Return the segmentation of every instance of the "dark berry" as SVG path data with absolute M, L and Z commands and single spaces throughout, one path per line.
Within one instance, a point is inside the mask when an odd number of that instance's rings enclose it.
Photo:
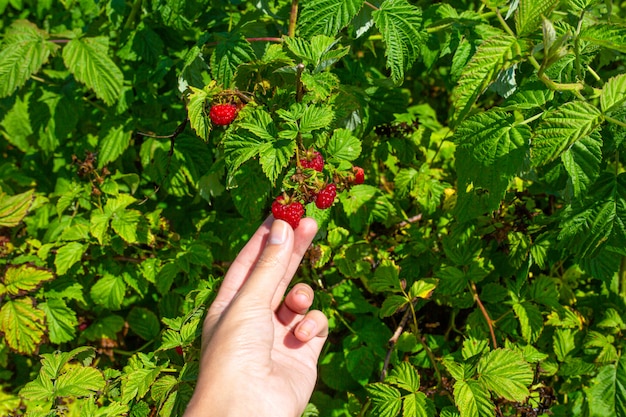
M 302 168 L 308 168 L 313 169 L 319 172 L 322 172 L 324 167 L 324 160 L 322 155 L 317 151 L 308 151 L 306 157 L 300 160 Z
M 364 182 L 364 172 L 363 168 L 354 166 L 356 167 L 353 167 L 354 178 L 353 183 L 356 184 L 363 184 Z
M 274 218 L 283 220 L 290 224 L 293 229 L 297 228 L 302 217 L 304 216 L 305 210 L 302 204 L 297 201 L 288 202 L 283 195 L 279 195 L 272 204 L 271 208 Z
M 218 104 L 211 107 L 209 114 L 209 116 L 213 124 L 222 126 L 231 124 L 237 115 L 238 111 L 236 106 L 232 104 Z
M 336 196 L 336 184 L 329 184 L 317 194 L 315 201 L 316 206 L 321 209 L 326 209 L 332 206 Z

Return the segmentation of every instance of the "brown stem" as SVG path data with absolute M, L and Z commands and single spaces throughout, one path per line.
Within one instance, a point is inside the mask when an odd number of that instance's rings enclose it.
M 383 382 L 387 375 L 387 371 L 389 366 L 390 358 L 395 346 L 400 336 L 403 332 L 406 324 L 411 315 L 411 309 L 407 308 L 399 324 L 391 338 L 389 339 L 388 344 L 389 347 L 385 358 L 383 367 L 380 378 L 380 381 Z
M 288 35 L 290 37 L 294 37 L 295 35 L 296 25 L 298 14 L 298 0 L 292 0 L 290 16 L 289 22 Z
M 478 305 L 487 323 L 490 333 L 492 339 L 492 343 L 495 350 L 498 348 L 497 342 L 494 330 L 493 321 L 490 317 L 487 311 L 479 297 L 475 283 L 471 283 L 472 292 L 474 299 Z
M 374 10 L 379 10 L 379 8 L 367 1 L 364 1 L 364 5 L 365 5 L 373 9 Z

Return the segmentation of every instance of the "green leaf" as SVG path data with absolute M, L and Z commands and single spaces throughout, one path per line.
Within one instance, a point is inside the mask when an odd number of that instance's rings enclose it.
M 220 84 L 225 87 L 229 87 L 233 79 L 236 70 L 239 65 L 245 63 L 252 61 L 256 58 L 253 48 L 242 33 L 236 32 L 229 33 L 213 33 L 217 46 L 211 55 L 210 62 L 211 73 L 214 79 Z
M 330 155 L 330 158 L 339 160 L 352 161 L 359 157 L 362 149 L 360 140 L 354 136 L 352 134 L 350 130 L 341 128 L 343 129 L 336 129 L 333 133 L 326 148 L 327 153 Z
M 159 320 L 155 313 L 146 308 L 134 307 L 127 316 L 127 321 L 131 330 L 147 341 L 153 340 L 160 332 L 160 325 Z
M 412 298 L 421 298 L 425 299 L 430 298 L 433 292 L 437 287 L 437 280 L 429 278 L 421 279 L 413 283 L 409 291 L 409 296 Z
M 409 3 L 405 0 L 384 0 L 379 9 L 374 11 L 372 15 L 375 24 L 382 35 L 386 47 L 385 54 L 387 58 L 387 66 L 391 71 L 391 77 L 396 84 L 400 84 L 404 77 L 405 72 L 416 60 L 420 53 L 420 48 L 424 42 L 425 36 L 421 31 L 422 23 L 421 9 Z
M 403 404 L 403 417 L 434 417 L 436 414 L 436 410 L 435 405 L 431 399 L 426 396 L 423 392 L 415 392 L 404 397 Z
M 91 297 L 96 304 L 103 306 L 111 310 L 116 310 L 120 309 L 126 290 L 126 285 L 123 278 L 124 277 L 111 275 L 107 274 L 96 282 L 92 287 L 90 291 Z
M 101 168 L 111 162 L 115 161 L 129 147 L 132 136 L 132 132 L 128 130 L 122 125 L 111 128 L 101 140 L 99 144 L 98 167 Z
M 68 342 L 74 339 L 78 322 L 76 314 L 72 309 L 68 307 L 63 299 L 56 299 L 52 298 L 41 304 L 39 306 L 45 313 L 48 330 L 48 336 L 51 342 L 57 344 Z
M 17 267 L 13 266 L 8 267 L 2 280 L 0 283 L 0 296 L 7 294 L 15 296 L 21 295 L 27 292 L 30 292 L 38 288 L 46 282 L 53 280 L 54 278 L 53 274 L 48 270 L 40 269 L 27 265 L 22 265 Z
M 317 130 L 327 128 L 332 122 L 334 118 L 334 112 L 331 106 L 325 105 L 307 105 L 298 120 L 299 125 L 297 130 L 303 135 L 308 135 Z
M 45 315 L 43 311 L 35 307 L 32 299 L 26 297 L 15 299 L 5 299 L 0 310 L 0 332 L 4 334 L 4 340 L 8 346 L 19 353 L 29 355 L 34 353 L 41 342 L 44 335 L 45 326 L 44 325 Z
M 34 198 L 34 190 L 30 190 L 23 193 L 12 196 L 8 196 L 0 191 L 0 227 L 14 227 L 18 225 L 28 213 L 32 205 Z
M 251 220 L 260 218 L 267 213 L 267 201 L 270 196 L 271 185 L 261 170 L 260 166 L 254 162 L 243 165 L 233 176 L 230 192 L 237 211 L 243 216 Z
M 58 249 L 55 258 L 55 263 L 56 271 L 58 276 L 64 275 L 75 263 L 80 261 L 84 253 L 88 246 L 82 244 L 78 242 L 71 242 L 63 246 Z
M 363 346 L 351 349 L 345 354 L 346 367 L 351 376 L 357 381 L 363 385 L 365 385 L 371 378 L 372 373 L 374 370 L 374 366 L 376 362 L 376 358 L 372 349 L 366 346 Z
M 415 367 L 408 362 L 401 362 L 395 367 L 393 369 L 385 380 L 387 382 L 398 387 L 406 390 L 412 393 L 416 393 L 419 392 L 420 386 L 420 377 Z
M 584 101 L 572 101 L 566 103 L 554 110 L 546 112 L 541 122 L 535 130 L 531 145 L 531 161 L 534 166 L 540 166 L 554 160 L 569 148 L 577 141 L 590 134 L 598 127 L 602 120 L 601 112 L 594 106 Z
M 622 173 L 616 177 L 613 173 L 607 173 L 601 175 L 591 188 L 591 191 L 585 200 L 577 202 L 564 211 L 560 225 L 561 229 L 558 238 L 562 245 L 580 257 L 594 257 L 603 248 L 609 248 L 613 251 L 626 255 L 626 250 L 623 244 L 626 240 L 626 174 Z
M 456 405 L 460 412 L 461 417 L 493 417 L 495 413 L 495 407 L 490 398 L 489 392 L 479 382 L 472 380 L 466 381 L 457 381 L 454 385 L 454 397 Z
M 525 401 L 529 394 L 528 386 L 533 382 L 534 374 L 530 366 L 523 358 L 520 352 L 503 349 L 498 349 L 492 351 L 481 358 L 478 364 L 479 381 L 487 388 L 499 396 L 514 401 L 521 402 Z
M 103 390 L 106 384 L 104 377 L 101 371 L 97 369 L 89 367 L 73 367 L 59 376 L 55 383 L 55 393 L 57 397 L 79 397 L 92 395 L 99 391 Z
M 259 153 L 259 159 L 263 172 L 272 184 L 274 184 L 276 180 L 281 174 L 285 168 L 289 165 L 290 161 L 296 150 L 296 142 L 290 139 L 279 139 L 265 144 L 261 149 Z
M 43 377 L 40 373 L 37 378 L 27 383 L 20 391 L 20 395 L 24 398 L 26 398 L 32 401 L 45 402 L 47 403 L 53 401 L 55 389 L 52 380 L 49 378 Z
M 133 400 L 139 400 L 147 393 L 151 386 L 159 375 L 162 369 L 150 360 L 147 355 L 141 353 L 130 358 L 128 365 L 124 367 L 124 373 L 121 379 L 122 381 L 122 389 L 121 403 L 129 403 Z
M 122 72 L 116 65 L 108 55 L 108 38 L 104 37 L 94 37 L 96 38 L 71 39 L 64 47 L 62 53 L 63 59 L 67 67 L 72 72 L 76 79 L 94 91 L 97 97 L 101 99 L 109 106 L 115 104 L 120 97 L 124 80 Z
M 343 57 L 349 52 L 349 47 L 344 47 L 334 48 L 340 41 L 333 37 L 322 35 L 317 35 L 312 37 L 310 41 L 300 38 L 290 37 L 284 38 L 286 46 L 299 58 L 313 67 L 313 75 L 323 71 Z
M 590 417 L 598 417 L 611 416 L 622 417 L 626 416 L 626 357 L 622 356 L 615 364 L 606 365 L 600 368 L 598 373 L 585 390 L 589 403 L 589 407 Z
M 3 40 L 3 47 L 0 51 L 0 98 L 10 96 L 17 89 L 23 86 L 33 74 L 38 73 L 43 64 L 47 62 L 50 55 L 59 47 L 47 41 L 48 35 L 34 24 L 25 20 L 17 20 L 11 24 L 7 30 Z
M 117 209 L 111 219 L 111 226 L 118 235 L 128 243 L 136 243 L 138 240 L 138 227 L 142 218 L 142 214 L 140 211 L 132 209 Z
M 590 42 L 596 45 L 626 53 L 626 27 L 620 25 L 608 23 L 600 23 L 582 29 L 579 35 L 580 39 Z
M 516 303 L 513 305 L 513 309 L 520 323 L 523 339 L 529 343 L 535 343 L 543 330 L 543 318 L 540 311 L 537 306 L 527 301 L 520 303 Z
M 396 417 L 400 412 L 402 405 L 401 393 L 395 388 L 383 383 L 374 383 L 372 384 L 368 384 L 365 388 L 372 399 L 373 407 L 371 413 L 376 416 L 381 417 Z
M 575 142 L 561 156 L 565 168 L 569 174 L 573 193 L 575 198 L 581 198 L 593 183 L 599 177 L 602 161 L 602 150 L 603 142 L 602 137 L 598 131 L 593 131 L 590 135 L 586 136 Z
M 363 6 L 364 0 L 323 0 L 321 1 L 304 2 L 298 21 L 298 28 L 301 35 L 306 38 L 316 35 L 336 36 L 340 30 L 346 27 L 352 20 Z
M 531 33 L 539 27 L 543 18 L 548 18 L 551 12 L 559 2 L 559 0 L 520 0 L 518 8 L 515 17 L 516 31 L 518 36 L 523 36 Z
M 623 107 L 626 100 L 626 74 L 621 74 L 609 79 L 604 86 L 601 93 L 600 100 L 602 111 L 605 114 Z
M 394 292 L 401 292 L 401 287 L 399 277 L 399 267 L 391 261 L 385 260 L 376 268 L 373 278 L 368 283 L 368 285 L 371 290 L 377 292 L 383 292 L 387 291 Z
M 364 184 L 353 186 L 348 193 L 348 195 L 340 200 L 343 206 L 344 210 L 349 216 L 350 224 L 354 231 L 361 230 L 364 224 L 371 222 L 373 210 L 376 204 L 376 199 L 380 192 L 378 188 Z
M 478 98 L 496 78 L 500 72 L 506 69 L 519 59 L 522 46 L 515 37 L 502 34 L 487 39 L 479 46 L 469 62 L 465 67 L 457 84 L 452 93 L 452 99 L 455 110 L 455 123 L 461 122 L 467 115 Z
M 405 296 L 395 295 L 391 295 L 386 297 L 382 304 L 380 308 L 379 315 L 381 317 L 388 317 L 394 314 L 402 307 L 408 304 L 409 302 Z

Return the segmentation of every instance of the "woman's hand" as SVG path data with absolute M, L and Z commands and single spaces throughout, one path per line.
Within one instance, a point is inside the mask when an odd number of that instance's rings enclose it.
M 249 417 L 300 417 L 310 398 L 317 378 L 317 362 L 328 333 L 328 320 L 319 310 L 308 311 L 313 301 L 314 292 L 307 284 L 297 284 L 284 296 L 286 290 L 317 230 L 315 220 L 304 218 L 295 232 L 286 222 L 269 217 L 261 226 L 242 250 L 227 273 L 216 298 L 210 307 L 203 328 L 201 361 L 198 383 L 184 416 Z

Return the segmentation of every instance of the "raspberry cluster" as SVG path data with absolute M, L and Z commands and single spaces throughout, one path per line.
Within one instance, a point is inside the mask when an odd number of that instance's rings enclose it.
M 288 222 L 295 230 L 298 226 L 305 213 L 304 204 L 313 203 L 320 209 L 327 209 L 331 207 L 336 199 L 337 193 L 352 185 L 362 184 L 364 180 L 364 172 L 362 168 L 354 166 L 350 172 L 339 172 L 331 166 L 327 167 L 324 158 L 320 152 L 312 148 L 300 153 L 303 157 L 297 158 L 295 171 L 285 182 L 287 190 L 273 201 L 271 208 L 274 217 Z

